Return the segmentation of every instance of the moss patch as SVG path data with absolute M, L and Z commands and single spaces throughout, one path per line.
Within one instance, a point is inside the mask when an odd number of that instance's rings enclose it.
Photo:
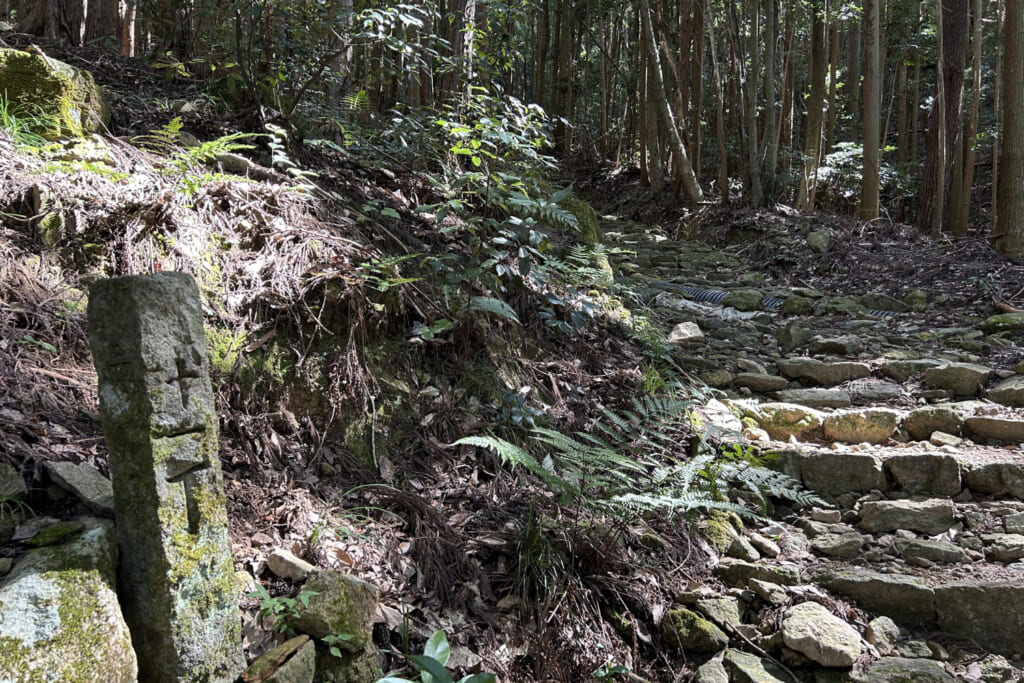
M 52 139 L 65 135 L 80 137 L 87 133 L 102 131 L 110 121 L 111 112 L 102 91 L 95 83 L 91 74 L 50 58 L 18 50 L 0 49 L 0 92 L 5 92 L 10 104 L 24 118 L 29 119 L 36 134 Z

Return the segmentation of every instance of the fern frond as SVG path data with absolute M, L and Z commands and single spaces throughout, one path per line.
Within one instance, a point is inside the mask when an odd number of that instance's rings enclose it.
M 469 310 L 478 312 L 487 313 L 503 318 L 511 320 L 516 323 L 520 323 L 519 319 L 514 310 L 510 305 L 503 301 L 493 297 L 475 296 L 470 299 L 469 306 Z

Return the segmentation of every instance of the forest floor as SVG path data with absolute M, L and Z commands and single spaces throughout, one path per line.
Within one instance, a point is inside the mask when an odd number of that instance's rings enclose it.
M 419 175 L 399 166 L 381 169 L 339 153 L 309 152 L 295 161 L 318 174 L 319 193 L 292 196 L 293 178 L 268 168 L 255 184 L 216 178 L 192 197 L 176 195 L 152 154 L 138 152 L 130 140 L 167 125 L 177 115 L 201 141 L 250 128 L 250 115 L 223 116 L 188 86 L 105 52 L 42 46 L 51 55 L 92 71 L 110 94 L 115 112 L 112 171 L 134 173 L 133 182 L 78 169 L 56 172 L 0 140 L 0 458 L 14 465 L 38 490 L 30 500 L 40 513 L 70 514 L 67 503 L 48 499 L 42 464 L 53 459 L 88 463 L 108 474 L 83 306 L 88 283 L 97 277 L 169 266 L 201 266 L 199 255 L 184 252 L 159 258 L 152 233 L 185 237 L 205 225 L 237 241 L 223 267 L 232 284 L 210 296 L 246 299 L 232 310 L 214 309 L 210 322 L 245 328 L 244 345 L 214 379 L 221 403 L 222 447 L 235 566 L 279 595 L 293 588 L 266 572 L 266 555 L 282 546 L 322 566 L 353 572 L 381 589 L 378 644 L 400 650 L 406 637 L 419 644 L 439 627 L 449 633 L 455 669 L 495 671 L 506 681 L 587 680 L 600 665 L 631 662 L 634 671 L 651 681 L 687 680 L 696 664 L 660 648 L 635 620 L 630 643 L 611 626 L 611 612 L 649 615 L 670 604 L 674 596 L 707 581 L 717 555 L 691 528 L 662 515 L 641 526 L 592 526 L 592 520 L 555 506 L 551 494 L 505 471 L 495 457 L 448 444 L 503 417 L 492 379 L 463 383 L 463 377 L 483 370 L 505 379 L 509 392 L 527 385 L 547 399 L 546 418 L 566 430 L 580 429 L 604 410 L 627 408 L 643 387 L 644 348 L 605 315 L 569 338 L 555 336 L 535 318 L 519 330 L 499 321 L 468 325 L 444 344 L 410 344 L 410 331 L 438 301 L 437 294 L 408 283 L 398 304 L 367 288 L 366 263 L 389 256 L 458 249 L 410 209 L 428 194 Z M 632 173 L 598 168 L 574 171 L 575 186 L 602 214 L 644 223 L 670 239 L 715 245 L 766 287 L 807 288 L 838 295 L 877 292 L 901 299 L 914 289 L 928 292 L 927 317 L 936 328 L 955 327 L 1001 310 L 1024 309 L 1024 265 L 994 253 L 983 235 L 932 239 L 907 225 L 822 214 L 801 216 L 783 206 L 761 211 L 709 205 L 696 212 L 679 211 L 668 194 L 651 197 Z M 305 415 L 293 395 L 259 396 L 266 381 L 248 382 L 244 374 L 270 346 L 300 347 L 314 342 L 300 333 L 327 290 L 313 272 L 362 273 L 337 302 L 357 336 L 334 341 L 338 355 L 325 355 L 327 365 L 357 359 L 341 377 L 350 384 L 323 388 L 342 395 L 347 409 L 336 416 L 330 401 L 309 398 Z M 74 245 L 45 245 L 30 217 L 32 189 L 45 185 L 81 229 Z M 258 622 L 258 602 L 245 600 L 248 654 L 255 656 L 277 637 Z M 526 548 L 528 525 L 564 526 L 563 547 Z M 370 414 L 361 457 L 342 436 L 345 418 Z M 327 231 L 328 256 L 301 253 L 299 229 Z M 980 359 L 1005 368 L 1019 360 L 1019 348 L 985 347 Z M 827 230 L 831 246 L 822 253 L 806 254 L 809 230 Z M 387 337 L 374 363 L 359 344 Z M 530 397 L 510 419 L 529 417 L 541 404 Z M 648 530 L 662 538 L 657 555 L 643 546 Z M 406 401 L 401 409 L 376 410 L 386 396 Z M 698 372 L 678 360 L 679 379 L 693 379 Z M 537 552 L 532 570 L 515 561 L 527 551 Z M 8 34 L 2 38 L 15 47 L 27 39 Z M 263 226 L 245 234 L 244 220 Z M 696 397 L 709 391 L 694 381 Z

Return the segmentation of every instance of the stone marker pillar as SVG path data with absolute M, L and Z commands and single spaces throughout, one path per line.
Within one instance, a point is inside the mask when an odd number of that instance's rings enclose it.
M 234 572 L 228 545 L 226 508 L 218 452 L 218 425 L 211 385 L 199 293 L 194 280 L 188 274 L 168 272 L 98 281 L 91 287 L 88 308 L 89 341 L 98 375 L 100 411 L 110 459 L 118 538 L 121 554 L 119 592 L 139 663 L 140 682 L 233 682 L 244 668 Z

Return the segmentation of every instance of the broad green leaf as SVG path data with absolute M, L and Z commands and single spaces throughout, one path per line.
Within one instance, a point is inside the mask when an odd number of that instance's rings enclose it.
M 436 660 L 442 664 L 446 664 L 450 655 L 450 648 L 449 643 L 443 630 L 437 630 L 428 640 L 424 647 L 423 654 Z

